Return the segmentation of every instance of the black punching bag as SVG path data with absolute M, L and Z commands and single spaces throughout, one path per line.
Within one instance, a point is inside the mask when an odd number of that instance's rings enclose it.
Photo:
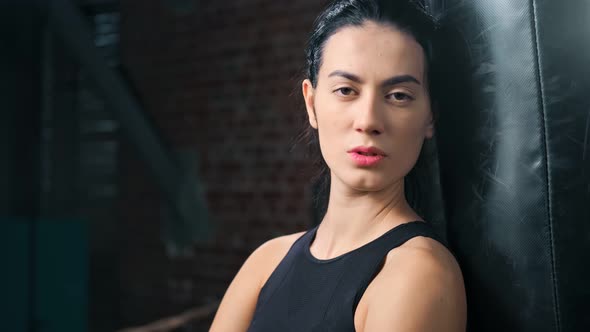
M 448 241 L 459 261 L 465 278 L 468 302 L 468 331 L 487 331 L 590 331 L 590 175 L 590 0 L 433 0 L 430 7 L 441 20 L 441 35 L 438 41 L 446 48 L 441 59 L 444 87 L 441 96 L 437 135 L 442 190 L 444 199 Z

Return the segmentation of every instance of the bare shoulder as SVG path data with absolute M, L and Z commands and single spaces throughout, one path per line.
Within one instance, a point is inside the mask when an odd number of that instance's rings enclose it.
M 300 232 L 292 234 L 278 237 L 265 242 L 260 246 L 247 258 L 229 286 L 220 304 L 210 329 L 210 332 L 223 332 L 230 331 L 235 332 L 246 331 L 249 325 L 253 315 L 260 290 L 266 281 L 294 243 L 304 232 Z
M 265 242 L 255 250 L 269 254 L 273 250 L 280 250 L 284 251 L 288 251 L 295 241 L 301 237 L 305 232 L 299 232 L 280 236 L 269 240 Z
M 439 242 L 431 238 L 422 236 L 417 236 L 407 241 L 402 245 L 395 249 L 390 251 L 386 260 L 386 265 L 389 261 L 397 265 L 405 264 L 409 269 L 417 263 L 416 267 L 440 269 L 440 272 L 445 272 L 457 277 L 461 277 L 461 272 L 458 264 L 455 258 L 447 248 Z
M 396 326 L 398 331 L 465 331 L 466 317 L 466 305 L 465 292 L 462 274 L 459 266 L 455 258 L 447 248 L 437 241 L 430 238 L 420 236 L 411 239 L 402 245 L 390 251 L 387 256 L 381 270 L 367 289 L 364 296 L 364 313 L 362 321 L 363 331 L 374 331 L 380 326 Z

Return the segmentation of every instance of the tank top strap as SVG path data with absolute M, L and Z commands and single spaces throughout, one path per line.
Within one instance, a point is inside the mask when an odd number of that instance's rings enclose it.
M 392 250 L 398 247 L 414 237 L 421 236 L 431 238 L 444 245 L 445 245 L 429 223 L 421 221 L 413 221 L 396 226 L 372 242 L 370 247 L 367 247 L 365 251 L 359 254 L 354 260 L 364 260 L 367 268 L 364 275 L 361 279 L 353 305 L 353 309 L 356 310 L 357 305 L 368 286 L 378 273 L 387 254 Z
M 271 297 L 274 292 L 279 288 L 291 270 L 296 267 L 297 261 L 302 257 L 305 247 L 308 246 L 315 229 L 317 228 L 317 226 L 308 230 L 293 243 L 282 260 L 271 274 L 260 290 L 258 303 L 257 306 L 257 310 L 267 299 Z
M 374 241 L 374 247 L 370 250 L 382 253 L 385 255 L 391 250 L 401 245 L 412 238 L 419 236 L 429 237 L 446 246 L 446 245 L 434 230 L 430 224 L 422 221 L 412 221 L 397 226 L 391 229 L 375 240 Z

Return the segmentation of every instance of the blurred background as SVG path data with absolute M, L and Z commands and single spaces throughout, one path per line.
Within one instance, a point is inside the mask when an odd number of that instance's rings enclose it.
M 270 238 L 307 229 L 318 222 L 313 202 L 314 187 L 310 182 L 310 162 L 296 139 L 306 124 L 300 91 L 305 41 L 314 19 L 327 1 L 226 0 L 0 0 L 0 71 L 1 75 L 0 152 L 0 253 L 2 260 L 0 314 L 3 322 L 0 331 L 207 331 L 219 300 L 246 257 L 258 246 Z

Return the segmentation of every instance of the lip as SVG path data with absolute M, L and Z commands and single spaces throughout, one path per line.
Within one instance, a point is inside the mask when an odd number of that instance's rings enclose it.
M 383 151 L 376 147 L 357 146 L 357 147 L 354 148 L 348 151 L 349 153 L 353 152 L 358 153 L 367 153 L 379 155 L 383 156 L 387 156 L 386 155 Z
M 348 151 L 348 153 L 351 158 L 358 166 L 362 166 L 366 167 L 375 165 L 379 163 L 382 159 L 386 157 L 386 154 L 381 150 L 375 147 L 358 146 Z M 370 154 L 374 155 L 364 155 L 360 153 Z

